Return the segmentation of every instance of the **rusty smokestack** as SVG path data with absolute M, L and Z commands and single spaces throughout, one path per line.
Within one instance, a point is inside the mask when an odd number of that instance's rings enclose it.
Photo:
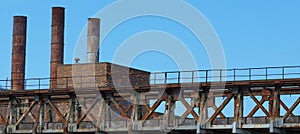
M 94 63 L 99 62 L 99 49 L 100 31 L 100 19 L 96 18 L 89 18 L 88 21 L 88 38 L 87 55 L 87 63 Z
M 50 76 L 51 80 L 50 81 L 50 89 L 52 89 L 56 88 L 57 84 L 57 66 L 61 64 L 63 64 L 64 54 L 64 30 L 65 12 L 65 8 L 61 7 L 53 7 L 52 10 L 52 30 L 51 45 L 51 49 Z
M 26 37 L 27 21 L 27 17 L 25 16 L 14 16 L 13 31 L 12 57 L 12 61 L 11 80 L 11 88 L 13 91 L 18 90 L 24 90 L 24 86 L 25 70 L 25 66 L 26 46 Z

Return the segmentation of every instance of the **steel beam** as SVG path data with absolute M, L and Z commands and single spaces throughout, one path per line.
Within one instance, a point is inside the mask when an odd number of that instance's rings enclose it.
M 93 108 L 97 103 L 100 98 L 96 98 L 92 103 L 91 105 L 81 117 L 77 120 L 76 124 L 79 125 L 87 116 L 91 111 Z
M 220 106 L 214 113 L 210 118 L 208 121 L 208 122 L 212 122 L 217 116 L 218 115 L 219 115 L 221 111 L 222 111 L 232 98 L 234 96 L 232 94 L 228 96 Z
M 232 126 L 233 126 L 232 131 L 232 133 L 240 133 L 241 131 L 243 120 L 243 110 L 244 112 L 243 107 L 244 107 L 243 102 L 243 88 L 241 87 L 239 87 L 235 89 L 239 91 L 236 92 L 238 93 L 234 95 L 234 120 Z
M 283 119 L 285 120 L 288 116 L 289 115 L 293 112 L 295 108 L 299 105 L 300 101 L 300 97 L 298 97 L 298 99 L 296 101 L 286 113 L 285 115 L 284 113 Z
M 288 111 L 289 109 L 285 104 L 285 103 L 280 100 L 280 105 L 285 109 L 283 110 Z M 294 117 L 296 116 L 292 113 L 291 112 L 289 116 Z
M 197 125 L 197 134 L 198 134 L 202 133 L 205 128 L 206 130 L 207 124 L 207 99 L 208 95 L 207 90 L 203 90 L 205 91 L 199 92 L 200 100 L 199 109 L 199 113 Z
M 193 109 L 186 101 L 185 99 L 180 99 L 180 100 L 185 107 L 186 108 L 186 112 L 189 114 L 190 113 L 197 121 L 198 119 L 198 115 L 197 114 Z
M 109 100 L 113 103 L 111 104 L 114 105 L 118 110 L 121 114 L 121 116 L 126 117 L 124 118 L 130 119 L 130 117 L 128 115 L 116 101 L 114 98 L 112 98 Z
M 266 115 L 268 117 L 270 117 L 271 116 L 269 112 L 261 105 L 263 104 L 260 104 L 258 100 L 256 98 L 251 92 L 250 95 L 250 96 L 252 99 L 257 105 Z
M 41 121 L 40 118 L 42 119 L 41 111 L 42 105 L 42 100 L 43 99 L 39 98 L 37 109 L 37 115 L 35 120 L 34 123 L 32 131 L 33 134 L 36 134 L 37 133 L 37 129 L 39 121 Z
M 32 109 L 35 105 L 36 104 L 35 101 L 32 101 L 30 105 L 21 116 L 15 124 L 17 127 L 20 123 L 27 115 Z
M 149 109 L 147 113 L 146 113 L 142 119 L 142 123 L 144 123 L 154 112 L 161 103 L 163 100 L 161 99 L 167 95 L 164 93 L 161 98 L 157 99 L 155 103 L 153 105 L 150 110 Z
M 5 129 L 1 133 L 85 133 L 90 132 L 127 133 L 162 132 L 178 132 L 187 133 L 187 131 L 196 131 L 196 133 L 207 133 L 211 132 L 218 133 L 222 132 L 243 133 L 255 132 L 263 130 L 265 132 L 277 133 L 292 132 L 300 129 L 298 121 L 298 116 L 294 116 L 293 111 L 296 115 L 295 109 L 300 104 L 300 97 L 289 109 L 280 98 L 282 92 L 286 93 L 286 88 L 280 84 L 276 84 L 270 87 L 251 88 L 251 92 L 247 92 L 249 87 L 238 85 L 235 89 L 231 88 L 222 90 L 227 98 L 223 102 L 220 107 L 216 107 L 212 116 L 208 120 L 207 110 L 207 106 L 208 91 L 207 87 L 202 87 L 198 90 L 186 88 L 182 89 L 181 99 L 177 93 L 172 95 L 171 88 L 168 89 L 167 93 L 165 89 L 160 89 L 165 94 L 160 98 L 158 98 L 152 107 L 144 103 L 156 97 L 151 93 L 142 93 L 138 95 L 128 95 L 123 98 L 117 95 L 114 95 L 94 101 L 92 96 L 88 94 L 82 96 L 82 102 L 86 104 L 87 108 L 82 113 L 77 109 L 78 105 L 78 98 L 73 90 L 56 92 L 51 95 L 48 92 L 40 93 L 38 98 L 31 94 L 36 91 L 22 91 L 5 97 L 0 95 L 0 111 L 7 110 L 7 113 L 3 112 L 0 116 L 0 121 Z M 270 115 L 262 118 L 256 117 L 243 118 L 243 100 L 244 96 L 250 96 L 257 106 L 252 109 L 252 117 L 258 109 L 263 109 Z M 234 117 L 225 118 L 227 123 L 218 124 L 212 121 L 220 118 L 223 110 L 232 98 L 234 98 L 234 107 L 230 107 L 234 113 Z M 185 113 L 180 118 L 176 117 L 174 112 L 175 106 L 175 101 L 180 101 L 186 109 Z M 164 100 L 166 102 L 164 116 L 162 119 L 157 116 L 161 113 L 154 112 Z M 127 115 L 132 120 L 122 120 L 125 118 L 114 118 L 112 113 L 109 107 L 123 115 Z M 221 97 L 221 91 L 213 91 L 212 97 Z M 280 117 L 280 105 L 287 111 L 283 117 Z M 268 111 L 262 104 L 267 101 L 271 102 Z M 255 97 L 259 95 L 264 95 L 263 100 L 257 100 Z M 58 124 L 51 120 L 57 116 L 59 120 Z M 90 114 L 93 110 L 99 110 L 92 116 Z M 287 119 L 292 123 L 283 122 L 283 118 Z M 199 108 L 199 114 L 193 110 L 194 108 Z M 192 99 L 192 104 L 187 103 L 187 99 Z M 188 114 L 191 114 L 193 119 L 187 119 Z M 105 94 L 112 94 L 109 89 Z M 79 121 L 81 121 L 80 125 L 75 124 Z M 129 125 L 134 122 L 134 127 Z M 23 97 L 23 93 L 29 93 Z M 185 123 L 179 123 L 184 119 Z M 252 120 L 252 122 L 246 122 L 246 120 Z M 25 118 L 31 114 L 32 117 Z M 126 105 L 123 103 L 126 98 Z M 152 115 L 153 119 L 148 120 Z M 53 110 L 54 114 L 49 113 Z M 131 104 L 128 107 L 127 103 Z

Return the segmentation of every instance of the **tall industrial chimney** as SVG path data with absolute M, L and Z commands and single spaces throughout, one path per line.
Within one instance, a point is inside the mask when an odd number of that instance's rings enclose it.
M 88 38 L 87 55 L 87 63 L 95 63 L 99 61 L 99 49 L 100 31 L 100 19 L 96 18 L 89 18 L 88 21 Z
M 51 80 L 50 81 L 50 89 L 52 89 L 56 88 L 57 84 L 57 67 L 59 64 L 63 64 L 64 52 L 64 28 L 65 12 L 63 7 L 53 7 L 52 10 L 52 32 L 51 45 L 51 49 L 50 76 Z
M 25 65 L 26 45 L 26 37 L 27 21 L 27 17 L 25 16 L 14 16 L 13 33 L 12 55 L 12 59 L 11 82 L 11 88 L 13 91 L 18 90 L 24 90 L 24 86 L 25 70 Z

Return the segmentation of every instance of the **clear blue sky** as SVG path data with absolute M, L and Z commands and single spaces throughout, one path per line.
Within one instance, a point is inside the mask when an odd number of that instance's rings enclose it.
M 256 67 L 269 66 L 300 65 L 299 59 L 300 55 L 299 51 L 300 47 L 300 1 L 296 0 L 285 1 L 275 0 L 226 1 L 208 0 L 187 0 L 185 1 L 204 14 L 214 28 L 220 39 L 226 56 L 227 68 Z M 1 20 L 0 27 L 1 30 L 0 35 L 0 79 L 10 78 L 11 66 L 12 37 L 13 15 L 28 15 L 27 42 L 26 67 L 26 78 L 39 77 L 49 77 L 50 64 L 51 10 L 51 6 L 62 6 L 66 8 L 65 39 L 65 63 L 73 63 L 73 52 L 78 38 L 89 17 L 93 17 L 97 12 L 114 1 L 108 0 L 97 0 L 83 1 L 61 0 L 42 1 L 38 0 L 0 0 L 0 16 Z M 125 23 L 119 26 L 110 37 L 104 41 L 101 47 L 101 61 L 111 61 L 111 56 L 119 44 L 110 44 L 114 41 L 122 43 L 125 36 L 129 37 L 136 32 L 140 32 L 144 30 L 160 30 L 175 34 L 186 43 L 197 61 L 198 69 L 206 69 L 210 67 L 207 55 L 202 47 L 193 47 L 200 44 L 192 37 L 179 24 L 175 24 L 162 18 L 145 17 L 141 17 Z M 150 71 L 163 71 L 178 70 L 173 61 L 165 55 L 153 52 L 149 52 L 141 55 L 132 63 L 132 67 L 140 68 Z M 113 17 L 119 14 L 112 14 Z M 161 23 L 158 25 L 152 25 L 157 23 Z

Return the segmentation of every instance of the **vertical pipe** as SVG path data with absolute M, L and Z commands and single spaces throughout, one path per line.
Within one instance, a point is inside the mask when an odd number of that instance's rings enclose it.
M 89 18 L 88 21 L 88 38 L 87 55 L 87 63 L 95 63 L 99 61 L 99 49 L 100 31 L 100 19 L 96 18 Z
M 52 89 L 56 88 L 57 84 L 57 67 L 59 64 L 63 64 L 64 52 L 64 28 L 65 12 L 63 7 L 53 7 L 52 10 L 52 32 L 51 45 L 51 49 L 50 76 L 50 89 Z
M 25 16 L 14 16 L 13 35 L 12 57 L 12 61 L 11 80 L 12 80 L 11 85 L 12 86 L 11 89 L 14 90 L 24 90 L 24 86 L 25 70 L 25 65 L 26 45 L 26 37 L 27 21 L 27 17 Z

